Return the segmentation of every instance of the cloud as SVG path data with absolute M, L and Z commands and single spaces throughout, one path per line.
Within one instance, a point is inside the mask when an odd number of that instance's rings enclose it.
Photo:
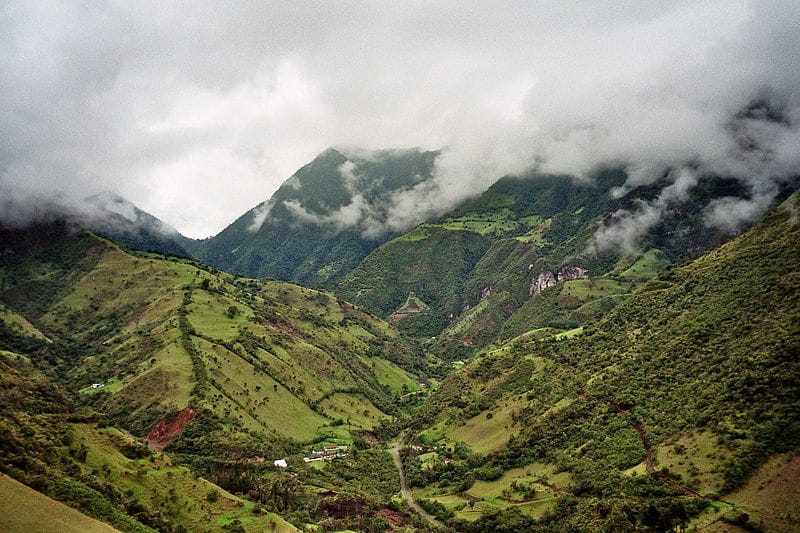
M 384 223 L 382 215 L 378 213 L 380 199 L 373 203 L 367 200 L 364 194 L 368 188 L 375 187 L 374 183 L 362 183 L 363 179 L 357 173 L 357 166 L 355 162 L 348 160 L 343 163 L 337 169 L 350 196 L 349 202 L 325 214 L 321 214 L 307 210 L 298 199 L 284 200 L 283 204 L 294 216 L 299 222 L 321 225 L 330 225 L 338 231 L 359 226 L 366 238 L 373 238 L 384 233 Z M 266 217 L 257 212 L 250 230 L 260 227 Z M 290 185 L 297 190 L 300 181 L 294 178 L 297 185 Z M 376 157 L 373 153 L 367 157 Z M 361 154 L 367 156 L 365 152 Z
M 660 223 L 666 213 L 687 199 L 690 192 L 698 183 L 698 175 L 692 168 L 681 168 L 669 173 L 666 178 L 670 183 L 662 189 L 657 198 L 651 201 L 638 200 L 636 211 L 619 210 L 612 214 L 609 220 L 599 227 L 593 236 L 588 246 L 587 252 L 591 254 L 608 251 L 620 251 L 625 254 L 633 254 L 638 251 L 641 239 L 655 226 Z
M 705 219 L 706 224 L 731 234 L 735 234 L 763 215 L 771 206 L 775 195 L 758 195 L 748 199 L 729 197 L 717 199 L 711 201 L 706 212 Z
M 796 37 L 800 8 L 798 2 L 722 1 L 552 3 L 521 1 L 501 4 L 335 2 L 250 3 L 60 2 L 10 0 L 0 11 L 0 182 L 16 198 L 80 199 L 103 190 L 113 191 L 194 237 L 215 233 L 246 210 L 267 200 L 284 179 L 328 146 L 350 145 L 370 150 L 409 146 L 443 150 L 434 180 L 397 194 L 381 219 L 388 228 L 403 228 L 440 213 L 487 188 L 498 177 L 532 168 L 587 177 L 597 166 L 622 165 L 630 171 L 629 185 L 652 183 L 670 169 L 693 165 L 702 171 L 741 179 L 757 192 L 799 173 L 800 43 Z M 369 218 L 370 210 L 358 198 L 340 214 L 342 223 L 358 215 Z
M 258 231 L 268 217 L 274 205 L 274 201 L 271 199 L 260 204 L 254 208 L 252 221 L 248 227 L 248 231 L 253 233 Z

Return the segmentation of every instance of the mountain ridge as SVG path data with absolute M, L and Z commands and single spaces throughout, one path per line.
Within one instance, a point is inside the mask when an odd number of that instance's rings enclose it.
M 189 250 L 199 259 L 218 268 L 253 277 L 269 277 L 316 286 L 325 285 L 352 269 L 362 258 L 390 235 L 379 230 L 383 206 L 397 192 L 430 178 L 438 152 L 421 152 L 417 150 L 394 151 L 390 150 L 356 155 L 330 148 L 302 167 L 285 182 L 271 198 L 242 215 L 216 236 L 192 244 Z

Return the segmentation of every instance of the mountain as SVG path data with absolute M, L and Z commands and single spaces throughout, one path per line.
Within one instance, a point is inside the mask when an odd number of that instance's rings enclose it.
M 82 225 L 113 240 L 131 248 L 181 257 L 191 257 L 184 246 L 189 239 L 182 236 L 176 229 L 119 196 L 111 193 L 102 193 L 87 198 L 82 208 L 87 213 L 79 220 Z
M 430 178 L 438 152 L 422 152 L 415 150 L 353 153 L 329 149 L 321 154 L 287 180 L 271 198 L 247 212 L 214 237 L 189 245 L 195 258 L 222 270 L 252 277 L 267 277 L 317 286 L 328 284 L 353 268 L 372 250 L 391 236 L 381 228 L 379 222 L 394 193 L 411 187 Z
M 151 449 L 165 450 L 227 490 L 234 490 L 277 511 L 286 511 L 284 504 L 269 500 L 277 485 L 264 485 L 264 474 L 274 459 L 286 457 L 294 472 L 316 477 L 315 484 L 342 490 L 377 510 L 387 506 L 396 475 L 390 456 L 365 444 L 364 461 L 353 466 L 370 470 L 354 480 L 332 472 L 323 475 L 303 466 L 303 456 L 312 445 L 354 445 L 354 435 L 378 431 L 407 404 L 424 398 L 423 385 L 442 371 L 386 323 L 331 295 L 282 282 L 236 278 L 186 259 L 136 252 L 63 222 L 0 232 L 0 299 L 2 303 L 0 349 L 57 378 L 64 404 L 101 426 L 112 425 L 148 442 Z M 346 513 L 337 518 L 343 526 L 357 514 Z M 47 461 L 40 465 L 43 475 L 57 466 Z M 288 473 L 269 482 L 290 483 Z M 44 429 L 42 439 L 50 439 L 53 428 Z M 22 473 L 5 471 L 21 479 Z
M 800 462 L 795 455 L 800 437 L 800 195 L 796 193 L 752 229 L 682 267 L 670 267 L 649 280 L 598 321 L 572 336 L 524 336 L 484 351 L 444 380 L 436 394 L 411 418 L 421 451 L 410 451 L 405 461 L 415 493 L 459 531 L 479 531 L 511 523 L 530 531 L 577 530 L 671 530 L 723 521 L 748 531 L 793 531 L 799 522 L 790 502 L 800 483 Z
M 103 394 L 89 395 L 91 403 L 115 418 L 124 428 L 142 436 L 160 418 L 189 406 L 219 420 L 236 419 L 246 430 L 305 442 L 320 434 L 342 432 L 332 424 L 342 418 L 351 427 L 371 428 L 378 423 L 400 386 L 417 387 L 413 378 L 386 358 L 390 358 L 410 370 L 421 368 L 414 354 L 388 325 L 327 294 L 279 282 L 259 282 L 210 271 L 191 261 L 130 253 L 112 242 L 56 224 L 1 234 L 6 250 L 0 262 L 4 276 L 0 296 L 6 307 L 22 316 L 55 343 L 37 342 L 43 351 L 30 353 L 63 372 L 67 384 L 78 389 L 96 382 L 105 383 Z M 22 326 L 10 325 L 6 329 L 22 331 Z
M 125 531 L 308 529 L 370 531 L 427 529 L 427 522 L 400 499 L 400 480 L 389 446 L 397 456 L 414 497 L 424 510 L 457 531 L 749 530 L 794 531 L 799 524 L 793 507 L 800 481 L 799 331 L 800 193 L 793 194 L 754 227 L 736 236 L 707 224 L 707 207 L 712 201 L 746 194 L 736 181 L 704 176 L 680 193 L 675 175 L 647 187 L 619 188 L 628 178 L 621 170 L 605 170 L 587 180 L 534 174 L 503 178 L 482 195 L 445 216 L 388 239 L 341 278 L 329 278 L 335 294 L 275 280 L 237 277 L 191 259 L 137 251 L 83 228 L 75 218 L 0 229 L 0 431 L 0 470 L 35 490 Z M 317 231 L 336 218 L 320 192 L 316 215 L 289 198 L 285 209 L 315 221 L 305 229 Z M 357 177 L 353 160 L 329 151 L 331 169 Z M 26 502 L 55 510 L 42 496 L 10 488 Z
M 673 204 L 664 199 L 664 191 L 674 187 L 676 177 L 669 175 L 652 185 L 623 190 L 627 177 L 622 170 L 605 170 L 588 180 L 540 174 L 502 178 L 480 196 L 437 221 L 425 224 L 380 246 L 333 286 L 336 293 L 378 315 L 392 320 L 402 331 L 415 336 L 437 336 L 434 350 L 452 360 L 497 340 L 505 340 L 537 328 L 543 333 L 571 330 L 601 317 L 639 285 L 668 266 L 696 257 L 731 237 L 725 230 L 708 227 L 704 214 L 709 201 L 730 196 L 747 196 L 738 182 L 711 176 L 701 178 Z M 620 223 L 627 215 L 657 211 L 659 219 L 640 228 Z M 421 305 L 409 314 L 403 307 L 412 293 Z M 602 242 L 598 236 L 604 232 L 616 242 Z M 633 246 L 623 231 L 639 236 Z

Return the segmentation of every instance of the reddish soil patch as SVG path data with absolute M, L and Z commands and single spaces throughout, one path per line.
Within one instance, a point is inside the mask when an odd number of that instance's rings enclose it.
M 306 337 L 303 331 L 297 327 L 291 324 L 282 321 L 276 320 L 271 320 L 267 323 L 279 331 L 293 337 L 296 337 L 305 339 Z
M 338 520 L 342 520 L 351 517 L 361 516 L 366 506 L 366 499 L 362 497 L 348 494 L 338 494 L 332 498 L 328 498 L 324 499 L 321 505 L 328 517 Z
M 164 450 L 183 430 L 194 417 L 196 413 L 193 408 L 187 407 L 178 412 L 176 416 L 169 422 L 164 418 L 160 419 L 154 427 L 147 433 L 146 438 L 149 448 L 160 451 Z
M 403 514 L 388 508 L 376 510 L 375 515 L 384 519 L 389 525 L 391 531 L 402 531 L 413 526 L 413 522 L 407 519 Z

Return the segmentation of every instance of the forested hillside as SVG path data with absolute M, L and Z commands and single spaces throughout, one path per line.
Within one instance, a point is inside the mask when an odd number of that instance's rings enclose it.
M 497 339 L 505 340 L 537 327 L 546 332 L 571 330 L 603 315 L 640 284 L 670 264 L 684 262 L 723 242 L 729 235 L 706 226 L 702 211 L 712 199 L 739 193 L 737 182 L 707 176 L 688 192 L 676 210 L 665 209 L 659 221 L 643 231 L 635 246 L 615 244 L 599 247 L 595 238 L 599 230 L 614 223 L 620 213 L 630 213 L 655 200 L 676 178 L 670 175 L 653 185 L 634 188 L 621 195 L 611 193 L 626 181 L 626 173 L 609 169 L 586 181 L 566 176 L 532 175 L 502 178 L 479 197 L 436 222 L 426 224 L 379 247 L 333 287 L 337 293 L 383 317 L 393 316 L 412 292 L 425 306 L 424 312 L 395 314 L 394 320 L 402 331 L 417 336 L 441 335 L 434 350 L 448 359 L 460 358 Z
M 407 460 L 421 495 L 443 504 L 441 515 L 453 517 L 458 529 L 482 528 L 501 520 L 523 520 L 518 510 L 542 520 L 524 522 L 532 529 L 664 530 L 723 518 L 753 530 L 792 531 L 799 520 L 784 498 L 799 485 L 792 457 L 800 443 L 800 362 L 800 279 L 796 278 L 800 261 L 800 198 L 796 193 L 753 229 L 683 267 L 666 269 L 600 320 L 573 337 L 521 338 L 486 352 L 449 377 L 415 420 L 418 441 L 454 451 L 430 456 L 411 454 Z M 761 470 L 762 484 L 770 483 L 775 493 L 756 506 L 744 482 L 767 461 L 774 477 L 776 465 L 787 464 L 782 487 Z M 731 509 L 731 500 L 745 505 L 749 518 Z M 437 484 L 444 474 L 453 485 Z M 705 508 L 703 519 L 689 519 Z M 493 501 L 483 494 L 497 494 Z

